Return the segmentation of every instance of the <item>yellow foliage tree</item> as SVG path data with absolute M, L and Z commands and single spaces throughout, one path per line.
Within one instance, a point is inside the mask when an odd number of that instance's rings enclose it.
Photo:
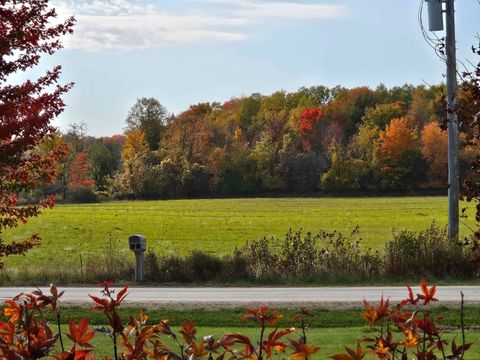
M 136 157 L 147 154 L 148 150 L 148 147 L 145 140 L 145 136 L 143 130 L 132 130 L 127 132 L 125 137 L 125 141 L 121 156 L 124 163 L 132 160 Z
M 149 150 L 145 140 L 145 136 L 142 130 L 131 130 L 126 133 L 124 145 L 121 155 L 123 162 L 123 172 L 120 177 L 120 183 L 124 193 L 137 195 L 142 193 L 143 189 L 143 179 L 145 175 L 145 167 L 144 160 Z

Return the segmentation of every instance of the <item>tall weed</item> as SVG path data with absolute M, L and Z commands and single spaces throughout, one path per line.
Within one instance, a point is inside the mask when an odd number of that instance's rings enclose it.
M 436 223 L 432 223 L 428 229 L 417 233 L 409 231 L 393 232 L 393 239 L 387 242 L 385 246 L 385 275 L 389 278 L 410 276 L 416 277 L 427 276 L 439 278 L 445 276 L 462 278 L 475 276 L 476 266 L 472 259 L 469 249 L 460 243 L 449 241 L 447 229 L 439 227 Z

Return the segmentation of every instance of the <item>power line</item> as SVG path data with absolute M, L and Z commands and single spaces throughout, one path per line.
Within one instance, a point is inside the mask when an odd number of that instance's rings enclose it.
M 442 61 L 446 63 L 447 59 L 445 51 L 445 38 L 439 38 L 436 34 L 432 33 L 434 37 L 430 36 L 428 31 L 426 29 L 423 22 L 424 0 L 420 0 L 418 15 L 418 22 L 423 36 L 428 45 L 433 49 L 435 53 Z M 479 1 L 480 3 L 480 0 L 476 0 Z
M 418 15 L 418 21 L 421 31 L 422 35 L 426 42 L 434 51 L 438 58 L 446 64 L 447 64 L 446 45 L 446 41 L 445 37 L 439 38 L 434 32 L 430 32 L 425 28 L 423 20 L 424 4 L 424 0 L 420 0 Z M 470 71 L 468 66 L 461 60 L 457 59 L 456 61 L 466 72 Z M 463 79 L 463 74 L 459 71 L 457 66 L 457 74 L 460 79 Z M 480 0 L 476 0 L 480 4 Z M 430 35 L 432 33 L 433 37 Z

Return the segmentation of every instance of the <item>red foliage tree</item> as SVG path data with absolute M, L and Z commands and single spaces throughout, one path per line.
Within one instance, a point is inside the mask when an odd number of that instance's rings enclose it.
M 40 213 L 42 208 L 53 206 L 53 198 L 49 197 L 37 204 L 21 207 L 17 205 L 17 194 L 23 191 L 30 191 L 38 186 L 52 181 L 56 175 L 55 162 L 62 152 L 58 147 L 46 155 L 36 151 L 36 147 L 53 133 L 54 129 L 50 122 L 63 111 L 64 105 L 60 96 L 70 89 L 72 84 L 58 85 L 60 70 L 59 65 L 34 81 L 28 80 L 21 84 L 9 84 L 10 76 L 27 70 L 37 65 L 42 54 L 52 54 L 61 47 L 59 36 L 72 32 L 74 18 L 69 18 L 65 22 L 54 25 L 49 24 L 56 16 L 55 10 L 48 7 L 48 0 L 0 0 L 0 217 L 0 234 L 6 229 L 15 227 Z M 39 237 L 35 235 L 22 241 L 7 243 L 0 237 L 0 258 L 15 254 L 22 254 L 32 247 L 38 245 Z
M 323 110 L 317 107 L 312 108 L 307 108 L 302 111 L 300 115 L 300 124 L 299 129 L 303 137 L 303 147 L 305 151 L 311 151 L 311 141 L 312 133 L 317 124 L 320 122 L 324 115 Z
M 88 170 L 89 166 L 88 161 L 88 153 L 84 151 L 84 152 L 77 153 L 71 164 L 69 173 L 68 188 L 73 189 L 85 188 L 93 186 L 95 182 L 93 179 L 88 179 Z
M 306 134 L 310 132 L 316 124 L 320 121 L 323 116 L 323 111 L 319 108 L 306 108 L 301 112 L 300 121 L 300 130 L 302 134 Z

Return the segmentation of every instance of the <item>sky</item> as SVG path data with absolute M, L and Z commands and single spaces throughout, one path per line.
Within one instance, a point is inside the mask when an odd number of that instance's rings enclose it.
M 67 107 L 54 124 L 65 131 L 71 123 L 85 122 L 90 135 L 105 136 L 122 133 L 129 108 L 141 97 L 156 97 L 171 113 L 178 113 L 199 102 L 227 101 L 232 98 L 256 93 L 269 94 L 277 90 L 294 91 L 300 87 L 316 85 L 369 86 L 374 88 L 381 83 L 390 86 L 406 84 L 437 84 L 444 81 L 445 66 L 423 38 L 418 19 L 420 0 L 114 0 L 51 0 L 61 19 L 74 14 L 77 20 L 74 34 L 63 38 L 64 49 L 53 56 L 44 57 L 37 69 L 17 76 L 13 81 L 20 81 L 39 74 L 58 63 L 63 67 L 62 82 L 75 81 L 75 87 L 64 97 Z M 472 59 L 470 47 L 477 42 L 476 37 L 480 31 L 480 0 L 462 0 L 456 2 L 458 56 L 460 60 Z M 425 9 L 424 25 L 429 26 Z M 441 31 L 436 36 L 445 36 Z

